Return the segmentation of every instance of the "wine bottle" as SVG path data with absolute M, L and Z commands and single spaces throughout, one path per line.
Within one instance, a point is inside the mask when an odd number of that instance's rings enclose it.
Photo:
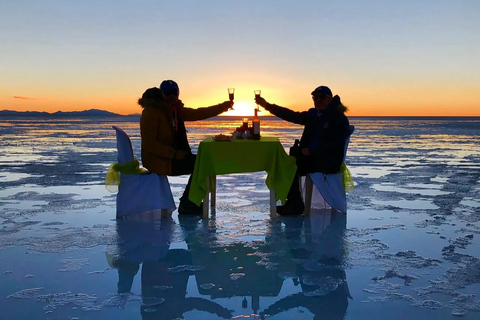
M 253 139 L 255 140 L 259 140 L 260 138 L 260 120 L 258 116 L 258 109 L 254 109 L 254 116 L 252 121 L 253 131 Z

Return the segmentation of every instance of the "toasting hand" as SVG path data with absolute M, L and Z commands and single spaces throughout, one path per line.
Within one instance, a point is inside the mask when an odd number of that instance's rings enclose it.
M 264 98 L 260 96 L 256 96 L 255 99 L 256 104 L 263 107 L 264 109 L 265 107 L 268 103 Z
M 224 110 L 224 112 L 229 110 L 233 110 L 234 101 L 233 103 L 233 101 L 229 101 L 227 100 L 220 104 Z

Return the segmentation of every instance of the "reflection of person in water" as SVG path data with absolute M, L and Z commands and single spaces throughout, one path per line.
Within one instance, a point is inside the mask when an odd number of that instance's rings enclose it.
M 344 250 L 343 238 L 346 225 L 346 215 L 334 212 L 322 212 L 317 216 L 305 217 L 304 231 L 302 236 L 302 220 L 295 218 L 282 220 L 285 224 L 285 234 L 291 247 L 290 251 L 293 259 L 297 262 L 296 273 L 298 280 L 294 279 L 294 285 L 300 284 L 302 292 L 290 295 L 272 304 L 261 313 L 262 317 L 278 314 L 293 308 L 304 307 L 314 314 L 314 319 L 318 320 L 323 319 L 333 320 L 338 319 L 344 319 L 348 305 L 348 298 L 350 298 L 345 271 L 343 270 Z M 320 220 L 330 219 L 323 228 L 319 228 Z
M 114 251 L 107 254 L 107 259 L 112 267 L 117 269 L 119 277 L 118 286 L 118 293 L 130 293 L 135 276 L 138 272 L 140 264 L 142 264 L 141 277 L 141 287 L 143 301 L 140 312 L 143 320 L 154 319 L 182 319 L 184 313 L 195 309 L 212 313 L 224 318 L 231 318 L 231 314 L 228 310 L 209 300 L 200 298 L 186 297 L 186 289 L 189 276 L 193 274 L 193 266 L 189 252 L 184 249 L 169 249 L 174 226 L 173 220 L 167 218 L 160 221 L 145 222 L 141 221 L 117 221 L 117 228 L 118 241 L 116 247 L 106 251 Z
M 184 313 L 195 309 L 200 311 L 204 311 L 225 318 L 231 318 L 231 314 L 229 310 L 207 299 L 192 297 L 186 297 L 186 290 L 189 276 L 193 274 L 193 267 L 190 254 L 187 250 L 181 249 L 170 249 L 164 260 L 144 262 L 142 268 L 142 288 L 143 304 L 141 308 L 142 319 L 146 320 L 151 319 L 182 319 Z

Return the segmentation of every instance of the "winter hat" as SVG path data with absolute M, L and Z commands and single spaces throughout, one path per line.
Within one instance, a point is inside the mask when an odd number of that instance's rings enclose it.
M 317 95 L 322 94 L 322 93 L 331 97 L 333 96 L 332 91 L 326 86 L 319 86 L 310 94 L 315 95 Z
M 179 93 L 179 89 L 178 85 L 175 81 L 171 80 L 164 80 L 160 85 L 160 89 L 163 93 L 167 95 L 176 94 L 178 95 Z

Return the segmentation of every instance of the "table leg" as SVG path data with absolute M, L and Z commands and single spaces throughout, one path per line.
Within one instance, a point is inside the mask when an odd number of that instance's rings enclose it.
M 213 185 L 212 184 L 211 199 L 210 197 L 211 205 L 211 214 L 214 214 L 216 211 L 216 175 L 214 175 L 211 181 Z
M 209 197 L 210 191 L 209 193 L 210 187 L 210 179 L 207 175 L 206 180 L 206 189 L 207 191 L 203 201 L 203 218 L 208 218 L 209 214 Z
M 277 216 L 276 215 L 276 200 L 275 191 L 272 189 L 270 189 L 270 213 L 271 217 Z
M 168 209 L 161 209 L 161 218 L 166 218 L 170 216 Z

